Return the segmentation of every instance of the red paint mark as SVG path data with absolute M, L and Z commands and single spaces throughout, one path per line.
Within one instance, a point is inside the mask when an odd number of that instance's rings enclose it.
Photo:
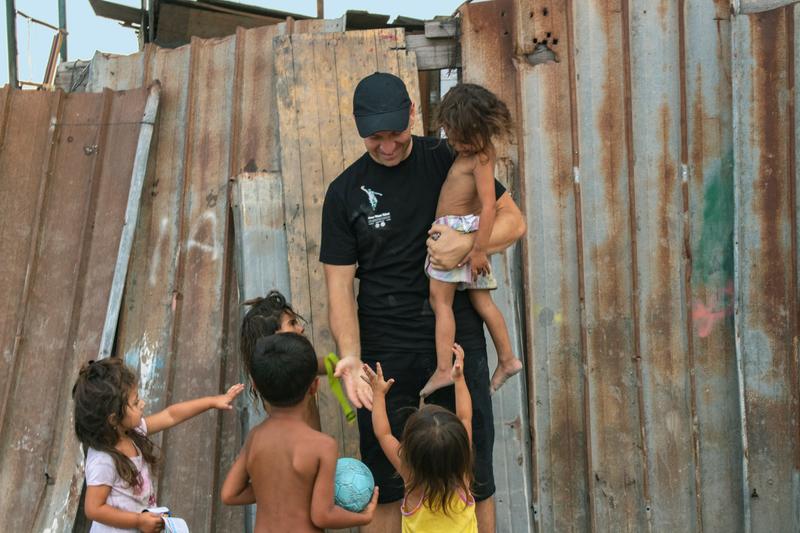
M 721 297 L 722 303 L 721 308 L 718 302 L 718 296 L 712 293 L 707 304 L 699 300 L 695 300 L 692 307 L 692 317 L 697 329 L 697 333 L 700 338 L 705 338 L 709 336 L 717 323 L 726 317 L 733 314 L 733 284 L 731 280 L 719 293 Z

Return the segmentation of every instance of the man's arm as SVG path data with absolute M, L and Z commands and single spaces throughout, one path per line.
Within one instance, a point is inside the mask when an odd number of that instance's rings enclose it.
M 430 228 L 429 235 L 439 234 L 438 238 L 429 237 L 427 241 L 428 253 L 433 267 L 440 270 L 449 270 L 461 265 L 464 259 L 472 248 L 476 233 L 463 234 L 445 225 L 435 225 Z M 507 191 L 496 201 L 496 215 L 486 251 L 490 254 L 501 252 L 524 235 L 526 228 L 524 217 Z
M 328 311 L 329 325 L 339 353 L 340 360 L 336 367 L 335 376 L 343 379 L 349 400 L 357 408 L 365 407 L 371 410 L 372 406 L 372 392 L 370 387 L 362 380 L 360 340 L 354 288 L 356 265 L 336 265 L 324 264 L 324 270 L 326 281 L 328 297 Z

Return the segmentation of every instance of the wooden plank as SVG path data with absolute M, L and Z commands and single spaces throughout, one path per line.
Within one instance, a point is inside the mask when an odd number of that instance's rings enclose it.
M 532 532 L 535 523 L 531 505 L 532 493 L 530 426 L 525 371 L 518 376 L 508 381 L 493 397 L 493 408 L 495 433 L 494 468 L 497 530 L 511 532 Z M 480 84 L 493 92 L 506 103 L 512 116 L 516 116 L 517 98 L 516 69 L 512 61 L 514 47 L 513 18 L 500 16 L 501 11 L 511 7 L 511 1 L 466 4 L 461 10 L 461 22 L 464 32 L 461 41 L 462 55 L 465 59 L 462 77 L 464 82 Z M 519 249 L 515 246 L 493 257 L 493 269 L 499 286 L 492 296 L 505 318 L 515 352 L 529 369 L 534 359 L 526 357 L 528 351 L 524 346 L 523 323 L 521 311 L 525 306 L 525 295 L 514 288 L 522 286 L 522 262 Z M 498 160 L 495 169 L 496 178 L 506 185 L 514 196 L 521 198 L 519 186 L 520 179 L 515 137 L 495 143 Z M 497 365 L 497 356 L 493 343 L 487 343 L 487 352 L 490 371 Z
M 705 531 L 743 531 L 742 468 L 741 438 L 730 438 L 741 433 L 738 404 L 738 387 L 734 344 L 733 295 L 733 143 L 731 118 L 730 49 L 731 18 L 726 4 L 687 1 L 684 5 L 684 31 L 688 180 L 688 217 L 691 264 L 690 292 L 687 303 L 690 307 L 690 352 L 694 360 L 696 417 L 699 436 L 698 449 L 700 520 Z
M 683 180 L 686 176 L 682 166 L 680 21 L 677 3 L 659 9 L 630 9 L 629 34 L 631 82 L 632 150 L 635 155 L 630 186 L 636 222 L 633 235 L 639 340 L 638 353 L 641 358 L 639 398 L 647 472 L 645 490 L 649 524 L 655 530 L 689 531 L 699 527 L 695 458 L 696 431 L 693 423 L 691 367 L 684 295 L 687 273 L 684 253 Z
M 228 182 L 234 65 L 235 37 L 219 40 L 193 40 L 184 175 L 184 198 L 180 239 L 180 254 L 176 285 L 176 312 L 172 343 L 170 403 L 222 391 L 224 337 L 227 326 L 226 238 L 228 217 Z M 160 478 L 160 495 L 176 514 L 190 519 L 192 530 L 209 531 L 215 526 L 212 514 L 217 472 L 215 468 L 198 469 L 196 465 L 218 460 L 219 440 L 208 436 L 219 434 L 220 412 L 207 412 L 172 429 L 163 437 L 165 462 Z
M 744 518 L 745 531 L 795 531 L 800 529 L 798 457 L 800 453 L 798 399 L 796 255 L 794 238 L 796 216 L 792 200 L 795 163 L 794 99 L 789 99 L 794 89 L 794 22 L 791 7 L 735 19 L 732 28 L 734 140 L 734 191 L 736 220 L 734 237 L 735 317 L 743 440 Z
M 579 160 L 581 237 L 579 252 L 583 267 L 587 388 L 589 455 L 589 493 L 592 527 L 618 531 L 641 531 L 647 529 L 645 462 L 641 432 L 638 390 L 638 323 L 634 295 L 631 218 L 629 189 L 631 154 L 629 91 L 629 51 L 625 40 L 628 33 L 626 5 L 615 2 L 600 4 L 585 0 L 579 0 L 573 4 L 572 14 L 575 58 L 576 98 L 581 113 L 576 114 L 581 153 L 588 155 Z
M 363 141 L 358 137 L 352 117 L 352 94 L 356 84 L 366 75 L 395 64 L 396 72 L 404 76 L 415 98 L 418 91 L 415 70 L 411 73 L 404 50 L 390 51 L 402 44 L 402 32 L 381 30 L 329 35 L 295 35 L 277 38 L 275 65 L 281 141 L 281 162 L 286 218 L 287 243 L 292 300 L 299 310 L 309 309 L 311 322 L 309 330 L 316 348 L 320 353 L 335 349 L 327 321 L 327 301 L 311 295 L 325 294 L 324 277 L 317 257 L 321 219 L 321 206 L 326 187 L 346 166 L 364 153 Z M 338 404 L 325 389 L 319 399 L 323 429 L 338 438 L 342 455 L 357 455 L 358 446 L 355 428 L 344 422 Z M 392 59 L 393 52 L 400 59 Z

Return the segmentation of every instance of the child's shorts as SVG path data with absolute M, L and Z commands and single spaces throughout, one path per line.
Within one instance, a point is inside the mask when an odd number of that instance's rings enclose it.
M 469 263 L 464 264 L 451 270 L 446 271 L 433 268 L 430 263 L 430 257 L 426 256 L 425 273 L 430 278 L 449 283 L 457 283 L 457 290 L 484 289 L 492 290 L 497 288 L 497 283 L 492 273 L 480 275 L 473 277 Z M 471 233 L 477 231 L 479 224 L 479 215 L 468 215 L 460 216 L 450 215 L 438 218 L 433 222 L 437 224 L 443 224 L 462 233 Z

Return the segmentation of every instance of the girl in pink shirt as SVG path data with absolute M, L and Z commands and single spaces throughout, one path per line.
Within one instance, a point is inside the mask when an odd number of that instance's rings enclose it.
M 245 388 L 240 384 L 234 385 L 223 395 L 205 397 L 171 405 L 163 411 L 143 417 L 144 402 L 139 398 L 137 378 L 117 357 L 88 362 L 81 370 L 72 392 L 75 405 L 75 431 L 87 453 L 85 472 L 87 487 L 85 497 L 85 511 L 87 518 L 93 521 L 90 533 L 142 531 L 146 533 L 163 530 L 164 522 L 159 515 L 142 511 L 157 504 L 150 468 L 157 462 L 155 447 L 148 436 L 173 426 L 212 408 L 230 411 L 232 401 Z

